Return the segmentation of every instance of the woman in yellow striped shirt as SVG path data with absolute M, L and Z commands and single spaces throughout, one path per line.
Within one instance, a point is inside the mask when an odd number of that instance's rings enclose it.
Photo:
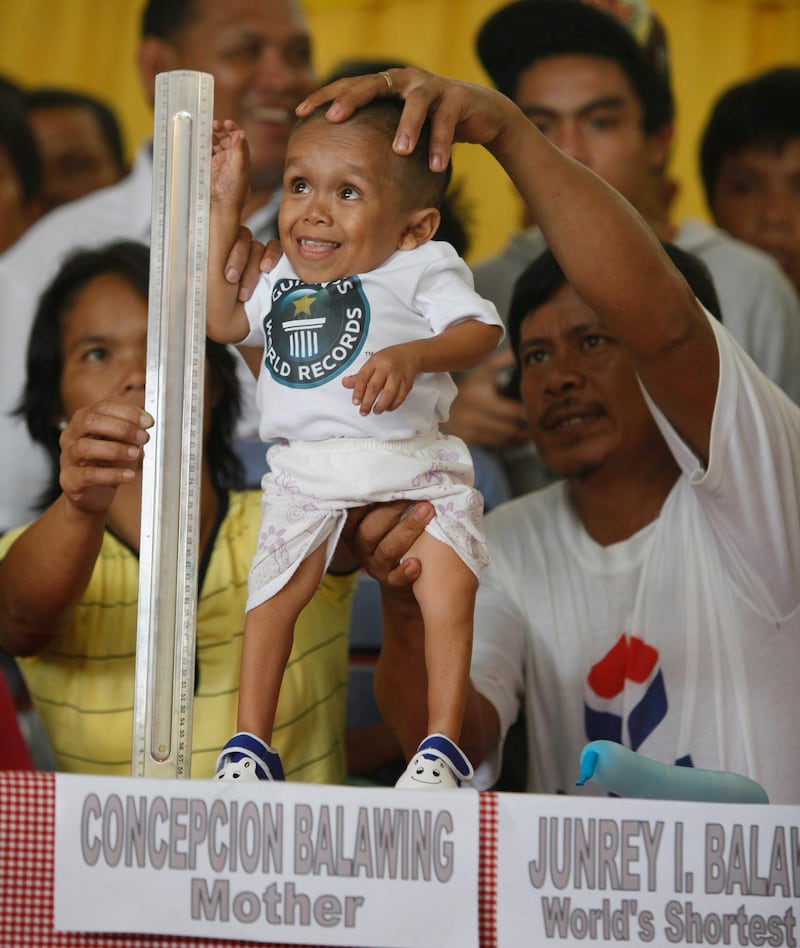
M 29 344 L 27 380 L 20 411 L 34 438 L 52 458 L 52 479 L 43 496 L 43 512 L 33 523 L 0 538 L 0 646 L 20 658 L 22 672 L 53 749 L 59 770 L 130 775 L 137 611 L 142 452 L 152 420 L 144 411 L 149 251 L 141 245 L 121 241 L 96 250 L 81 251 L 66 261 L 41 299 Z M 219 748 L 235 728 L 243 618 L 249 568 L 260 522 L 260 492 L 227 489 L 237 476 L 237 458 L 230 445 L 239 402 L 234 357 L 226 348 L 209 342 L 207 350 L 205 438 L 201 486 L 197 652 L 191 776 L 211 776 Z M 355 576 L 351 573 L 329 576 L 302 615 L 280 697 L 278 720 L 288 780 L 339 783 L 345 779 L 345 709 L 349 612 Z

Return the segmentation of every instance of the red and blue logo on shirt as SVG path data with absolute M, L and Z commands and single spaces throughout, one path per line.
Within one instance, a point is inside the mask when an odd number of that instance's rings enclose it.
M 636 750 L 664 719 L 669 708 L 663 674 L 659 666 L 659 652 L 637 637 L 623 634 L 605 656 L 592 667 L 587 677 L 587 697 L 584 703 L 585 728 L 588 741 L 605 739 L 617 742 Z M 691 755 L 687 754 L 674 761 L 677 766 L 694 767 Z M 621 704 L 626 710 L 620 714 Z
M 592 667 L 587 677 L 588 693 L 585 703 L 585 725 L 588 741 L 603 739 L 624 744 L 636 750 L 666 716 L 668 706 L 662 671 L 658 664 L 659 655 L 656 649 L 634 636 L 629 637 L 623 634 L 608 653 Z M 620 699 L 623 694 L 626 698 L 625 705 L 631 709 L 620 715 Z
M 272 292 L 272 307 L 263 320 L 266 339 L 264 366 L 278 384 L 297 388 L 316 387 L 336 377 L 350 365 L 363 347 L 370 321 L 370 309 L 359 278 L 355 276 L 325 284 L 308 284 L 295 279 L 278 280 Z

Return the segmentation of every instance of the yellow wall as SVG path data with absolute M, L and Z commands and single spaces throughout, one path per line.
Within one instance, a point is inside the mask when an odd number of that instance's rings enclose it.
M 672 171 L 681 184 L 676 215 L 706 215 L 697 175 L 695 155 L 699 133 L 715 95 L 732 82 L 779 63 L 800 63 L 800 0 L 650 0 L 668 30 L 679 119 Z M 63 84 L 101 96 L 116 107 L 125 128 L 129 153 L 151 131 L 152 121 L 145 95 L 139 84 L 134 61 L 142 0 L 2 0 L 0 7 L 0 72 L 24 85 Z M 316 46 L 317 65 L 321 76 L 343 57 L 398 57 L 447 74 L 474 81 L 487 81 L 473 52 L 475 31 L 488 14 L 504 4 L 504 0 L 304 0 Z M 467 199 L 473 211 L 473 260 L 479 260 L 500 247 L 519 220 L 520 208 L 509 184 L 490 158 L 479 149 L 464 147 L 456 152 L 456 177 L 464 179 Z

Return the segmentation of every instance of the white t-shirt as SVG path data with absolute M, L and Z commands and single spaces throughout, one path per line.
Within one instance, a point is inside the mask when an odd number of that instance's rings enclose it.
M 352 402 L 352 391 L 342 385 L 342 377 L 356 374 L 374 352 L 399 343 L 428 338 L 469 317 L 503 328 L 494 305 L 475 294 L 471 272 L 449 244 L 431 241 L 411 251 L 398 251 L 374 271 L 324 284 L 307 284 L 300 281 L 284 256 L 271 273 L 264 275 L 246 306 L 251 332 L 241 344 L 266 347 L 257 387 L 261 439 L 268 442 L 280 439 L 314 441 L 335 437 L 374 437 L 383 440 L 401 440 L 427 434 L 447 419 L 456 388 L 448 373 L 420 373 L 403 406 L 392 412 L 362 416 Z
M 657 760 L 745 774 L 763 785 L 773 803 L 800 804 L 800 409 L 762 375 L 725 329 L 711 319 L 720 351 L 720 377 L 711 435 L 709 462 L 705 470 L 652 403 L 650 407 L 682 471 L 656 520 L 627 540 L 603 548 L 588 536 L 571 505 L 566 484 L 559 483 L 499 507 L 485 521 L 492 558 L 478 591 L 472 675 L 476 688 L 496 706 L 504 735 L 524 701 L 529 743 L 528 789 L 543 792 L 571 792 L 579 773 L 579 751 L 591 739 L 612 738 Z M 498 767 L 497 755 L 484 765 L 482 777 L 490 783 Z

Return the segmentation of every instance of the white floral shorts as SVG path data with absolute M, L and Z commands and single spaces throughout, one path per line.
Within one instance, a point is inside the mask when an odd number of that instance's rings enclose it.
M 338 438 L 320 442 L 293 442 L 271 446 L 267 456 L 270 470 L 262 480 L 262 519 L 257 550 L 252 561 L 248 586 L 248 611 L 270 598 L 286 584 L 301 562 L 322 543 L 326 542 L 326 566 L 330 561 L 350 507 L 404 499 L 411 503 L 427 499 L 434 505 L 436 516 L 425 529 L 437 539 L 451 546 L 477 576 L 490 559 L 482 528 L 483 498 L 473 486 L 473 464 L 467 447 L 460 439 L 437 432 L 410 440 L 385 442 L 367 438 Z

